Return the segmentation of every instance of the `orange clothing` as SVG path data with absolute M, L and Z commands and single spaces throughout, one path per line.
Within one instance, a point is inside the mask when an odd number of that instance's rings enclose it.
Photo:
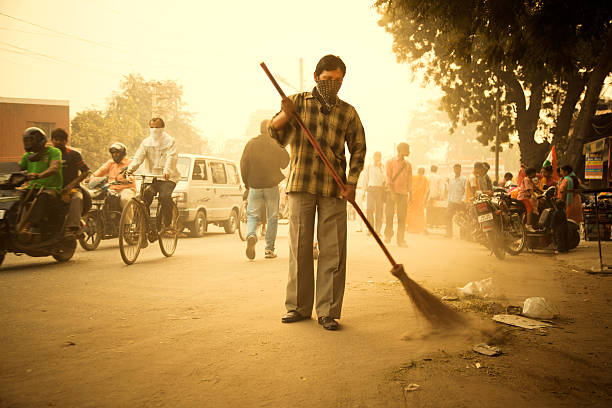
M 125 181 L 125 176 L 122 174 L 120 174 L 123 168 L 128 167 L 131 161 L 125 156 L 120 163 L 116 163 L 113 159 L 109 160 L 105 163 L 93 173 L 93 177 L 102 177 L 108 175 L 109 182 L 117 181 Z M 111 185 L 109 189 L 118 190 L 122 190 L 128 188 L 136 189 L 135 179 L 132 179 L 132 183 L 130 184 Z
M 546 178 L 548 177 L 541 177 L 539 180 L 538 186 L 539 190 L 544 191 L 548 188 L 556 185 L 556 183 L 553 179 L 552 177 Z
M 569 183 L 567 179 L 563 178 L 560 185 L 559 192 L 559 198 L 560 198 L 566 201 L 566 210 L 567 218 L 579 223 L 583 221 L 582 207 L 582 203 L 580 194 L 576 193 L 567 193 Z M 578 188 L 580 186 L 574 186 L 574 189 Z
M 396 193 L 406 195 L 412 191 L 412 168 L 410 163 L 402 159 L 400 159 L 396 156 L 388 161 L 386 165 L 386 185 Z
M 412 201 L 407 209 L 407 222 L 406 231 L 417 233 L 425 232 L 426 223 L 425 218 L 425 207 L 430 188 L 428 179 L 425 176 L 417 175 L 413 177 L 412 186 Z

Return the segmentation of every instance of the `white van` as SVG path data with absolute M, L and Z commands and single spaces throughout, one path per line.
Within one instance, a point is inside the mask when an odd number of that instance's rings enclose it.
M 211 223 L 224 228 L 226 233 L 231 234 L 235 232 L 238 227 L 239 217 L 239 211 L 243 198 L 243 189 L 239 174 L 239 166 L 231 160 L 201 155 L 180 153 L 178 159 L 177 166 L 181 174 L 181 178 L 174 190 L 174 194 L 177 198 L 180 217 L 183 226 L 188 228 L 194 237 L 201 237 L 207 230 L 207 226 Z

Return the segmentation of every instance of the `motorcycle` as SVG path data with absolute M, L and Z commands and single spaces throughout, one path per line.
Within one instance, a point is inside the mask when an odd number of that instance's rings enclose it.
M 18 255 L 24 254 L 34 257 L 40 257 L 51 256 L 59 262 L 65 262 L 71 259 L 75 251 L 77 234 L 66 231 L 66 226 L 68 205 L 62 202 L 58 207 L 59 211 L 49 218 L 43 227 L 39 237 L 37 233 L 35 238 L 23 236 L 19 232 L 29 216 L 31 208 L 36 202 L 38 196 L 43 190 L 34 188 L 27 190 L 18 188 L 27 181 L 27 173 L 21 169 L 17 163 L 0 163 L 0 266 L 7 252 L 12 252 Z
M 499 188 L 494 191 L 493 197 L 478 192 L 472 205 L 473 213 L 475 215 L 476 223 L 473 235 L 475 239 L 490 249 L 498 259 L 503 260 L 506 252 L 512 255 L 517 255 L 521 253 L 525 246 L 526 238 L 526 233 L 524 225 L 522 221 L 525 210 L 521 203 L 511 198 L 507 193 L 505 189 Z
M 89 251 L 95 250 L 103 239 L 111 239 L 119 237 L 120 227 L 121 209 L 119 193 L 109 187 L 113 185 L 127 184 L 120 181 L 109 182 L 107 176 L 93 178 L 88 185 L 88 191 L 92 198 L 92 206 L 91 210 L 87 212 L 83 218 L 83 233 L 79 238 L 79 242 L 82 248 Z
M 551 225 L 552 215 L 556 208 L 557 197 L 557 187 L 551 186 L 541 195 L 537 197 L 540 210 L 540 216 L 537 225 L 531 230 L 527 230 L 527 242 L 526 246 L 533 251 L 535 249 L 545 249 L 551 247 L 556 247 L 553 230 Z M 575 221 L 567 219 L 568 231 L 568 249 L 573 249 L 577 247 L 580 242 L 580 226 Z

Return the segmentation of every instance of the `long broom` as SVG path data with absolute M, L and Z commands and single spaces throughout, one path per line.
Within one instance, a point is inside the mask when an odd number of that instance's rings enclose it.
M 349 200 L 382 250 L 392 266 L 391 274 L 400 280 L 405 290 L 414 303 L 417 310 L 434 326 L 453 326 L 462 323 L 464 319 L 455 311 L 444 304 L 435 296 L 423 288 L 414 281 L 408 277 L 402 264 L 398 264 L 394 259 L 379 236 L 358 205 L 354 200 Z M 339 187 L 343 192 L 345 189 L 344 183 L 327 158 L 314 138 L 297 113 L 294 113 L 293 117 L 302 129 L 310 142 Z M 282 98 L 286 98 L 285 94 L 263 61 L 260 65 Z

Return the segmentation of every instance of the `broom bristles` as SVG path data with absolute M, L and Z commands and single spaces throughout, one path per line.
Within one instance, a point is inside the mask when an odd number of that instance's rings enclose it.
M 408 277 L 404 270 L 403 266 L 399 264 L 392 269 L 392 274 L 400 280 L 405 290 L 414 303 L 415 307 L 432 326 L 437 327 L 449 327 L 456 326 L 464 322 L 464 318 L 456 311 L 445 305 L 442 301 L 422 287 L 413 280 Z

